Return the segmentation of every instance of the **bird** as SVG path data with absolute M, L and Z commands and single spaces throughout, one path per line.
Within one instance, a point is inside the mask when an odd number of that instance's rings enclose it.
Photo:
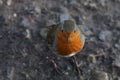
M 47 35 L 47 38 L 46 39 L 49 46 L 52 51 L 57 52 L 57 54 L 63 57 L 70 57 L 75 55 L 80 52 L 81 52 L 81 51 L 83 48 L 85 43 L 85 39 L 86 39 L 84 34 L 83 32 L 78 25 L 76 25 L 75 21 L 72 19 L 66 14 L 62 14 L 60 17 L 60 22 L 57 24 L 50 25 L 49 28 Z
M 79 77 L 80 77 L 81 79 L 80 74 L 82 74 L 77 62 L 76 59 L 75 55 L 81 52 L 84 46 L 86 38 L 84 31 L 77 25 L 74 19 L 72 19 L 70 15 L 65 13 L 60 15 L 60 20 L 56 23 L 53 22 L 53 24 L 50 20 L 50 24 L 48 23 L 50 25 L 48 25 L 44 28 L 40 30 L 40 34 L 42 38 L 43 37 L 47 43 L 48 48 L 53 52 L 51 53 L 53 53 L 61 57 L 68 57 L 67 59 L 69 58 L 71 63 L 72 60 L 72 62 L 76 67 Z M 52 56 L 53 58 L 51 58 L 51 60 L 57 72 L 61 74 L 62 73 L 64 74 L 65 71 L 60 68 L 59 65 L 58 66 L 55 59 L 53 59 L 57 56 Z

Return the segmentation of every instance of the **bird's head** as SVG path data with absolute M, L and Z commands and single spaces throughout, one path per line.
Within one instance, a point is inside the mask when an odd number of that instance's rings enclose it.
M 61 26 L 60 27 L 59 34 L 61 35 L 58 35 L 62 37 L 60 38 L 64 38 L 61 40 L 64 40 L 66 42 L 70 42 L 78 38 L 79 38 L 80 34 L 80 33 L 77 27 L 75 22 L 72 20 L 65 20 Z

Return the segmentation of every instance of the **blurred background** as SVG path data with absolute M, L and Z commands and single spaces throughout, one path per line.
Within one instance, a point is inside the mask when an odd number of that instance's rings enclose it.
M 83 77 L 82 78 L 81 80 L 98 80 L 94 77 L 98 77 L 100 75 L 107 77 L 107 78 L 103 80 L 116 80 L 120 80 L 120 0 L 0 0 L 0 80 L 80 80 L 79 76 Z M 79 68 L 81 72 L 81 73 L 78 77 L 78 72 L 77 72 L 75 67 L 71 62 L 70 63 L 68 58 L 63 58 L 54 54 L 48 49 L 47 44 L 44 39 L 40 35 L 41 28 L 47 27 L 45 26 L 48 25 L 58 22 L 60 14 L 65 12 L 71 15 L 74 20 L 75 20 L 77 25 L 81 26 L 81 27 L 84 32 L 87 39 L 84 47 L 82 51 L 78 54 L 76 56 Z M 61 68 L 61 69 L 64 73 L 61 74 L 56 71 L 56 67 L 55 66 L 57 63 L 57 66 Z M 55 63 L 52 61 L 56 61 Z

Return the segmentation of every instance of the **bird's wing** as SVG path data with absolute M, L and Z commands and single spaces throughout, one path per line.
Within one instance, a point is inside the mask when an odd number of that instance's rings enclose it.
M 47 41 L 49 46 L 51 47 L 49 48 L 54 48 L 55 50 L 57 41 L 56 38 L 56 33 L 57 29 L 60 29 L 59 25 L 60 26 L 64 24 L 62 24 L 66 19 L 67 21 L 70 17 L 69 14 L 65 13 L 64 13 L 60 15 L 59 20 L 61 20 L 57 23 L 52 25 L 49 25 L 48 28 L 50 28 L 48 31 L 47 35 L 46 40 Z
M 83 46 L 81 47 L 83 47 L 85 43 L 86 37 L 83 30 L 79 27 L 78 26 L 80 33 L 80 38 L 83 42 Z
M 55 36 L 57 28 L 56 25 L 52 25 L 47 28 L 49 28 L 46 39 L 49 45 L 50 43 L 51 47 L 54 41 Z
M 81 33 L 80 38 L 83 42 L 83 46 L 84 46 L 86 37 L 82 34 Z

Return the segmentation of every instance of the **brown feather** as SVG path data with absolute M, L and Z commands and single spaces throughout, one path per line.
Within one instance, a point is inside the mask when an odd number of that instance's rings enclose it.
M 58 31 L 57 34 L 57 50 L 59 54 L 64 56 L 69 55 L 75 52 L 79 52 L 82 48 L 83 47 L 83 43 L 81 39 L 80 41 L 80 33 L 78 32 L 74 33 L 73 30 L 71 33 L 67 33 L 64 31 L 65 32 Z M 68 42 L 66 38 L 69 36 L 71 36 L 71 40 Z

